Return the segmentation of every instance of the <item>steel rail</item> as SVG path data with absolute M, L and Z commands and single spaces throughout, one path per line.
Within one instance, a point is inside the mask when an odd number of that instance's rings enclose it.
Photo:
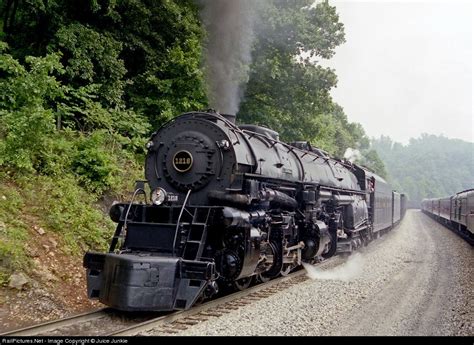
M 71 326 L 76 324 L 86 322 L 108 316 L 115 311 L 111 308 L 103 308 L 98 310 L 83 313 L 64 318 L 58 320 L 54 320 L 10 331 L 4 333 L 0 333 L 0 336 L 33 336 L 42 334 L 59 329 L 65 327 Z
M 265 283 L 262 283 L 238 292 L 204 303 L 204 304 L 195 306 L 187 310 L 177 311 L 167 315 L 158 317 L 129 327 L 124 329 L 109 333 L 107 336 L 134 336 L 154 329 L 160 326 L 170 324 L 177 320 L 186 318 L 215 308 L 220 306 L 224 306 L 227 303 L 244 298 L 248 296 L 290 281 L 305 274 L 306 270 L 302 269 L 286 276 L 271 280 Z M 323 269 L 328 268 L 329 265 L 340 264 L 346 261 L 346 257 L 338 255 L 323 261 L 314 266 Z
M 244 290 L 221 297 L 193 307 L 187 310 L 170 312 L 169 314 L 158 317 L 110 332 L 106 336 L 129 336 L 134 335 L 151 330 L 162 325 L 170 324 L 176 320 L 188 317 L 243 298 L 247 296 L 273 288 L 280 284 L 290 282 L 296 278 L 304 275 L 306 271 L 302 269 L 286 276 L 277 278 L 251 287 Z M 0 336 L 31 336 L 42 335 L 65 328 L 110 316 L 120 312 L 112 308 L 103 308 L 100 309 L 75 315 L 30 326 L 1 333 Z M 345 261 L 345 256 L 338 255 L 316 264 L 315 267 L 324 269 L 331 265 L 336 265 Z M 274 289 L 270 294 L 275 294 Z

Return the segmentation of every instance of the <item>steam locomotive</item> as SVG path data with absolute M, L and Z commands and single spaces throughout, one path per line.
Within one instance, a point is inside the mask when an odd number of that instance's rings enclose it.
M 118 224 L 108 253 L 87 252 L 84 258 L 84 266 L 87 270 L 87 286 L 88 296 L 116 309 L 131 311 L 164 311 L 188 309 L 199 300 L 211 297 L 224 287 L 246 289 L 254 278 L 263 281 L 287 274 L 304 263 L 314 263 L 332 256 L 337 252 L 350 252 L 367 243 L 400 222 L 405 212 L 405 196 L 394 191 L 381 177 L 358 165 L 332 158 L 327 153 L 304 142 L 285 143 L 280 141 L 278 133 L 270 129 L 253 125 L 236 125 L 234 116 L 210 112 L 190 112 L 175 118 L 154 133 L 148 143 L 145 170 L 146 181 L 138 181 L 131 202 L 112 205 L 109 216 Z
M 421 205 L 422 211 L 434 219 L 455 231 L 469 243 L 474 246 L 474 189 L 469 189 L 448 197 L 442 198 L 423 199 Z

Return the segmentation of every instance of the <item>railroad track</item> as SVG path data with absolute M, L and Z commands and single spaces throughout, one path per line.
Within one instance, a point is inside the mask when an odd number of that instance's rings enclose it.
M 107 336 L 122 336 L 153 335 L 162 334 L 167 335 L 177 333 L 199 323 L 231 312 L 254 302 L 271 296 L 278 292 L 309 279 L 306 275 L 306 270 L 302 269 L 285 277 L 281 277 L 246 289 L 196 306 L 188 310 L 175 312 L 117 331 L 107 334 Z M 336 266 L 346 261 L 346 257 L 340 256 L 336 256 L 318 264 L 317 267 L 323 270 Z
M 110 336 L 129 336 L 153 333 L 170 334 L 177 333 L 199 323 L 214 317 L 218 317 L 264 298 L 269 297 L 282 290 L 307 280 L 306 271 L 302 269 L 283 277 L 278 278 L 254 286 L 242 291 L 238 292 L 195 306 L 188 310 L 165 313 L 127 313 L 118 311 L 111 308 L 105 308 L 69 317 L 3 333 L 0 336 L 33 336 L 37 335 L 68 336 L 86 335 L 93 336 L 105 335 Z M 344 262 L 345 258 L 341 256 L 336 256 L 317 264 L 317 267 L 324 270 Z
M 77 336 L 84 335 L 97 336 L 129 327 L 134 324 L 141 323 L 147 320 L 155 318 L 159 315 L 163 315 L 163 313 L 131 313 L 115 310 L 111 308 L 103 308 L 96 310 L 80 314 L 27 327 L 6 332 L 0 334 L 0 336 L 34 336 L 38 335 L 57 336 Z
M 72 316 L 35 325 L 3 333 L 0 334 L 0 336 L 30 336 L 48 333 L 57 329 L 66 328 L 75 325 L 79 323 L 83 323 L 92 321 L 103 318 L 108 316 L 108 314 L 113 312 L 112 309 L 106 308 L 101 309 Z

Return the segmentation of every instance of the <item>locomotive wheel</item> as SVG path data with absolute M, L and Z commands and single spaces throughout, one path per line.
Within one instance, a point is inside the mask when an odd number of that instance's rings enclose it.
M 292 271 L 293 267 L 293 265 L 291 264 L 283 264 L 282 268 L 280 272 L 280 273 L 282 276 L 286 276 Z
M 256 279 L 258 282 L 265 283 L 269 281 L 270 279 L 271 281 L 271 277 L 264 276 L 263 274 L 258 274 L 256 277 Z
M 272 278 L 278 276 L 282 269 L 283 265 L 282 248 L 282 244 L 278 245 L 277 243 L 271 241 L 270 246 L 273 253 L 273 263 L 270 269 L 262 273 L 262 277 L 267 278 Z
M 251 277 L 247 277 L 243 278 L 233 281 L 233 283 L 234 287 L 240 291 L 244 290 L 248 288 L 252 282 L 253 278 L 253 276 Z
M 336 253 L 337 249 L 337 235 L 334 231 L 333 233 L 330 233 L 331 238 L 330 247 L 329 251 L 327 253 L 323 254 L 322 253 L 322 257 L 326 259 L 331 257 Z

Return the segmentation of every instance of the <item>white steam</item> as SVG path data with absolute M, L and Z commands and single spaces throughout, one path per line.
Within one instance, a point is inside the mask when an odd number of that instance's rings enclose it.
M 209 90 L 208 90 L 211 106 L 222 113 L 237 114 L 245 85 L 249 78 L 252 45 L 255 36 L 254 29 L 260 1 L 248 0 L 200 0 L 202 7 L 201 16 L 208 35 L 205 55 L 206 74 Z
M 315 266 L 303 263 L 303 265 L 307 272 L 308 277 L 314 280 L 333 280 L 348 281 L 352 280 L 356 278 L 363 272 L 364 260 L 361 254 L 355 253 L 349 257 L 348 261 L 332 269 L 328 270 L 323 270 Z
M 352 163 L 353 163 L 357 160 L 361 159 L 362 157 L 362 155 L 359 150 L 350 148 L 347 148 L 344 154 L 344 158 Z

